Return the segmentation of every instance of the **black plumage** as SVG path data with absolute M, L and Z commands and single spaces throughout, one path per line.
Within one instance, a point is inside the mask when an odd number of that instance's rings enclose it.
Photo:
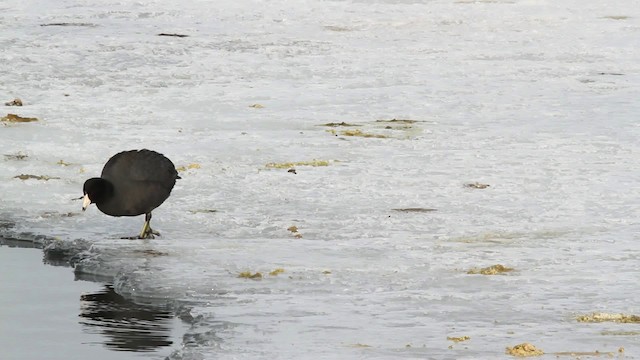
M 154 233 L 150 228 L 151 212 L 165 201 L 169 196 L 175 184 L 176 179 L 180 179 L 173 163 L 163 155 L 154 151 L 144 149 L 121 152 L 110 158 L 105 165 L 100 178 L 90 178 L 84 184 L 83 189 L 84 195 L 83 210 L 91 203 L 95 203 L 100 211 L 111 216 L 136 216 L 145 214 L 145 223 L 139 237 L 144 238 L 152 238 Z

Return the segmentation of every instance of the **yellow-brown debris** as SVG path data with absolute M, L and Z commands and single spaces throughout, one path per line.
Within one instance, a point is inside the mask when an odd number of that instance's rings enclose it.
M 638 336 L 640 335 L 640 331 L 627 331 L 609 330 L 604 330 L 599 333 L 602 335 L 622 336 Z
M 289 169 L 293 168 L 297 166 L 307 166 L 316 167 L 329 166 L 330 162 L 326 160 L 312 160 L 310 161 L 288 162 L 278 163 L 272 162 L 265 165 L 266 168 L 283 169 Z
M 178 170 L 176 171 L 183 172 L 189 169 L 200 169 L 201 167 L 201 165 L 197 163 L 192 163 L 190 164 L 181 166 L 175 169 Z
M 344 122 L 336 123 L 330 123 L 322 124 L 322 126 L 333 127 L 350 127 L 363 126 L 361 125 L 347 123 L 343 121 Z
M 640 323 L 640 316 L 636 315 L 631 315 L 619 313 L 610 313 L 594 312 L 594 313 L 583 315 L 581 315 L 576 318 L 578 322 L 585 322 L 590 323 L 605 322 L 628 323 Z
M 568 352 L 557 352 L 553 353 L 554 355 L 559 356 L 571 356 L 575 357 L 584 356 L 600 356 L 605 355 L 610 358 L 611 358 L 616 354 L 613 352 L 601 352 L 597 350 L 595 351 L 590 351 Z
M 381 134 L 367 133 L 364 132 L 358 129 L 354 129 L 352 130 L 345 130 L 340 132 L 341 135 L 346 136 L 354 137 L 373 138 L 389 138 L 389 136 Z
M 332 25 L 326 25 L 328 26 L 324 26 L 324 29 L 337 32 L 344 32 L 350 31 L 354 30 L 348 27 L 347 27 Z
M 522 357 L 539 356 L 545 354 L 542 350 L 537 348 L 533 345 L 529 343 L 523 343 L 517 345 L 513 347 L 506 347 L 506 353 L 510 355 L 518 357 Z
M 22 117 L 18 115 L 14 114 L 7 114 L 7 115 L 1 118 L 0 117 L 0 121 L 7 122 L 31 122 L 38 121 L 38 119 L 36 118 Z
M 263 275 L 259 272 L 253 273 L 250 271 L 243 271 L 245 272 L 241 272 L 238 276 L 240 278 L 246 278 L 251 279 L 258 280 L 262 279 Z
M 456 343 L 465 341 L 470 340 L 470 337 L 468 336 L 461 336 L 459 337 L 447 337 L 447 340 L 452 341 Z
M 302 234 L 299 233 L 298 230 L 297 226 L 293 225 L 286 229 L 289 231 L 293 234 L 294 234 L 294 237 L 298 239 L 302 238 Z
M 286 271 L 282 268 L 277 268 L 270 272 L 269 271 L 269 275 L 272 276 L 276 276 L 280 274 L 285 272 Z
M 467 271 L 467 275 L 468 274 L 494 275 L 503 274 L 503 273 L 510 272 L 514 270 L 513 268 L 510 268 L 500 264 L 495 264 L 497 265 L 492 265 L 488 267 L 477 269 L 479 268 L 474 268 Z

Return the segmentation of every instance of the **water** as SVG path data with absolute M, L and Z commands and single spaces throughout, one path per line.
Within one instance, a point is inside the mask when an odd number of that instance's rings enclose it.
M 78 357 L 90 357 L 94 359 L 113 359 L 115 355 L 120 359 L 150 359 L 168 355 L 181 344 L 181 333 L 185 328 L 174 316 L 173 310 L 157 306 L 141 305 L 133 303 L 116 294 L 111 286 L 75 279 L 69 268 L 43 264 L 41 251 L 34 249 L 0 247 L 0 262 L 2 270 L 0 276 L 0 319 L 0 341 L 3 351 L 3 359 L 12 360 L 32 358 L 45 359 L 66 359 Z M 25 243 L 9 242 L 13 245 L 25 245 Z M 0 243 L 4 244 L 5 240 L 0 238 Z
M 578 323 L 576 316 L 596 312 L 637 314 L 637 242 L 640 189 L 635 169 L 639 150 L 638 106 L 640 9 L 627 3 L 500 1 L 353 2 L 183 2 L 179 4 L 145 1 L 130 4 L 63 1 L 24 8 L 21 2 L 0 4 L 2 84 L 0 99 L 22 98 L 27 106 L 4 111 L 41 119 L 35 123 L 3 125 L 0 193 L 4 235 L 36 242 L 74 264 L 76 274 L 107 278 L 116 293 L 137 304 L 162 304 L 177 309 L 189 323 L 181 347 L 168 356 L 174 359 L 247 358 L 506 358 L 504 348 L 528 341 L 547 352 L 624 352 L 625 359 L 638 357 L 638 324 Z M 185 169 L 169 200 L 154 212 L 154 227 L 163 237 L 148 241 L 119 240 L 139 232 L 143 218 L 110 218 L 92 208 L 81 214 L 78 198 L 84 179 L 99 174 L 102 166 L 116 151 L 145 147 L 160 151 Z M 468 270 L 497 264 L 512 267 L 512 272 L 497 276 L 469 275 Z M 328 161 L 328 166 L 295 165 L 296 174 L 267 163 Z M 15 179 L 20 174 L 57 177 L 48 181 Z M 237 277 L 246 271 L 263 275 L 261 281 Z M 475 182 L 491 185 L 483 190 L 464 186 Z M 408 208 L 437 209 L 424 212 L 396 211 Z M 329 127 L 325 124 L 343 122 L 356 126 Z M 471 337 L 457 344 L 446 337 Z M 183 38 L 162 36 L 158 33 L 186 34 Z

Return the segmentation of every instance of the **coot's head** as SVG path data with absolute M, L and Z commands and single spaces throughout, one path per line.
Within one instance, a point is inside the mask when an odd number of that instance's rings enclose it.
M 83 186 L 83 192 L 84 194 L 82 208 L 83 212 L 91 203 L 100 203 L 106 200 L 113 195 L 113 185 L 108 181 L 104 179 L 100 178 L 92 178 L 87 180 L 86 180 Z

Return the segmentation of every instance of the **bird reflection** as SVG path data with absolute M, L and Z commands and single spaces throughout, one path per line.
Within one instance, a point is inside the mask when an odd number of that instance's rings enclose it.
M 101 291 L 96 293 L 81 295 L 81 303 L 80 322 L 85 332 L 92 333 L 100 333 L 105 336 L 105 344 L 108 348 L 118 351 L 148 352 L 172 345 L 171 331 L 173 315 L 167 308 L 138 305 L 117 294 L 109 284 Z

